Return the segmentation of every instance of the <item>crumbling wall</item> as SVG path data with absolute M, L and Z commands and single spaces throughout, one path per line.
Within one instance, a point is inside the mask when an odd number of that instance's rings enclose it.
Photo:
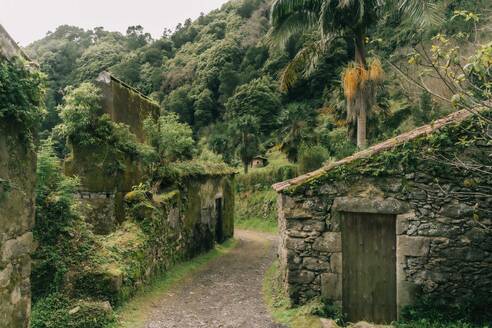
M 142 143 L 145 139 L 143 128 L 143 121 L 150 116 L 155 118 L 159 115 L 160 107 L 154 101 L 132 88 L 128 85 L 112 76 L 107 72 L 102 72 L 96 81 L 98 85 L 101 89 L 103 94 L 103 111 L 108 114 L 114 122 L 122 123 L 126 124 L 130 127 L 130 131 L 136 135 Z
M 31 148 L 19 134 L 23 132 L 18 130 L 14 124 L 8 124 L 0 119 L 0 326 L 7 328 L 28 327 L 30 312 L 30 273 L 31 263 L 30 256 L 33 236 L 31 231 L 34 221 L 35 199 L 35 154 Z
M 415 302 L 417 295 L 425 295 L 447 300 L 450 304 L 480 297 L 491 300 L 492 296 L 492 218 L 490 210 L 492 206 L 492 181 L 485 168 L 492 166 L 492 145 L 482 142 L 483 125 L 467 122 L 422 139 L 370 158 L 343 165 L 280 194 L 278 201 L 278 215 L 281 239 L 279 250 L 280 262 L 286 290 L 295 303 L 304 303 L 315 297 L 322 296 L 340 305 L 342 300 L 342 267 L 343 259 L 340 214 L 344 212 L 383 213 L 396 215 L 397 304 L 400 309 Z M 455 163 L 473 163 L 474 169 L 461 167 Z
M 29 132 L 27 127 L 10 119 L 7 111 L 7 115 L 0 115 L 0 326 L 7 328 L 21 328 L 28 327 L 29 323 L 31 303 L 30 280 L 31 261 L 30 257 L 33 241 L 32 227 L 34 222 L 36 157 L 34 150 L 26 136 Z M 0 61 L 11 60 L 15 57 L 20 57 L 29 60 L 0 24 Z
M 216 242 L 222 242 L 233 235 L 234 206 L 233 175 L 223 175 L 221 176 L 203 176 L 186 179 L 175 189 L 158 191 L 154 193 L 144 190 L 135 190 L 125 195 L 126 213 L 126 220 L 117 227 L 112 233 L 99 237 L 101 248 L 97 256 L 99 264 L 91 267 L 87 270 L 72 277 L 67 285 L 71 294 L 77 297 L 96 297 L 102 301 L 110 301 L 112 305 L 118 305 L 130 297 L 141 285 L 146 283 L 153 277 L 166 271 L 178 262 L 186 260 L 213 248 Z M 222 226 L 224 233 L 223 240 L 217 241 L 216 230 L 218 214 L 217 203 L 222 202 Z

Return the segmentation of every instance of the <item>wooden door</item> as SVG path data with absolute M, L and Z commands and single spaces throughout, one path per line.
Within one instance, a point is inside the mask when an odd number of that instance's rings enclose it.
M 216 230 L 215 228 L 216 242 L 218 243 L 222 243 L 224 242 L 223 221 L 223 213 L 222 198 L 218 198 L 217 200 L 216 198 Z
M 389 323 L 397 319 L 396 308 L 396 217 L 392 215 L 371 214 L 363 213 L 343 213 L 342 218 L 343 282 L 343 310 L 350 322 L 357 322 L 363 320 L 375 323 Z

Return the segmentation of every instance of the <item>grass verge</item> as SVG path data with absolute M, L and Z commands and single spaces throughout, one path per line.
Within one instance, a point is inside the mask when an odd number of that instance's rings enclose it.
M 226 241 L 223 245 L 218 245 L 212 250 L 189 261 L 177 265 L 153 281 L 128 302 L 121 307 L 116 311 L 117 323 L 113 324 L 110 328 L 139 328 L 143 326 L 153 307 L 152 305 L 162 297 L 162 294 L 186 278 L 199 270 L 212 260 L 228 253 L 237 245 L 237 241 L 233 239 Z
M 276 234 L 278 230 L 277 227 L 277 222 L 272 220 L 266 220 L 263 218 L 252 218 L 250 219 L 243 219 L 235 221 L 235 228 L 246 230 L 250 230 Z
M 280 275 L 277 261 L 267 270 L 263 283 L 263 293 L 264 299 L 272 316 L 276 322 L 286 325 L 291 328 L 322 328 L 319 318 L 311 314 L 320 306 L 319 301 L 314 301 L 306 305 L 299 307 L 292 307 L 288 298 L 282 288 L 281 284 Z

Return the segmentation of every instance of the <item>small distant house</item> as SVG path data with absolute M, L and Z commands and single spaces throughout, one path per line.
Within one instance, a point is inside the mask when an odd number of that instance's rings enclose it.
M 278 193 L 278 217 L 280 234 L 279 261 L 286 291 L 294 303 L 301 304 L 319 296 L 331 301 L 345 313 L 351 323 L 363 320 L 378 323 L 389 323 L 398 319 L 400 312 L 405 306 L 414 304 L 423 295 L 451 305 L 464 304 L 471 299 L 492 300 L 492 211 L 492 180 L 490 176 L 492 145 L 486 135 L 491 126 L 466 111 L 460 111 L 432 123 L 396 137 L 315 171 L 272 186 Z
M 264 167 L 268 165 L 268 160 L 266 157 L 262 156 L 259 155 L 259 156 L 254 157 L 251 162 L 251 167 L 255 168 Z

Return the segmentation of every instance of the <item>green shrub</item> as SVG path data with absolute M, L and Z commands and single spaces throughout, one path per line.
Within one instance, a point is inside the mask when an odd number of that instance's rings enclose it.
M 420 327 L 424 328 L 457 327 L 483 327 L 492 325 L 492 314 L 490 310 L 492 307 L 492 301 L 485 291 L 483 295 L 475 294 L 465 299 L 458 304 L 454 299 L 423 296 L 417 298 L 418 300 L 414 305 L 405 307 L 402 311 L 399 326 L 403 328 Z
M 293 164 L 287 164 L 280 166 L 268 166 L 264 168 L 257 170 L 252 170 L 246 174 L 238 175 L 236 179 L 236 183 L 238 191 L 257 190 L 266 189 L 270 189 L 272 184 L 282 181 L 290 179 L 297 175 L 297 166 Z
M 14 61 L 8 61 L 0 56 L 0 122 L 4 121 L 10 124 L 16 124 L 21 127 L 19 130 L 26 141 L 31 141 L 42 116 L 44 105 L 44 90 L 43 85 L 44 77 L 38 72 L 27 67 L 26 63 L 20 60 Z
M 31 323 L 31 328 L 103 328 L 114 322 L 114 318 L 111 307 L 107 302 L 99 302 L 87 300 L 73 300 L 61 294 L 57 293 L 48 296 L 35 303 L 32 310 Z
M 329 152 L 330 156 L 339 159 L 344 158 L 351 155 L 356 151 L 356 147 L 350 140 L 348 136 L 347 128 L 343 127 L 339 127 L 341 128 L 336 128 L 330 131 L 326 134 L 321 136 L 321 142 L 326 148 Z
M 73 146 L 92 147 L 96 146 L 101 149 L 105 147 L 111 149 L 115 154 L 121 152 L 129 155 L 135 158 L 139 156 L 145 151 L 144 146 L 138 143 L 137 138 L 130 130 L 128 125 L 121 123 L 117 123 L 112 121 L 108 114 L 104 114 L 102 110 L 102 97 L 100 89 L 91 83 L 86 82 L 75 88 L 71 87 L 67 88 L 63 103 L 59 108 L 62 123 L 55 128 L 55 133 L 66 138 L 69 144 Z
M 39 245 L 33 255 L 32 282 L 32 291 L 34 300 L 44 295 L 61 289 L 65 275 L 72 266 L 79 266 L 87 259 L 94 246 L 93 236 L 76 210 L 76 205 L 74 194 L 78 185 L 78 180 L 67 177 L 63 175 L 60 161 L 56 156 L 50 139 L 41 143 L 37 164 L 36 209 L 36 219 L 33 231 L 35 240 Z
M 309 146 L 303 145 L 301 148 L 298 162 L 299 166 L 299 172 L 302 174 L 313 171 L 323 166 L 323 163 L 329 158 L 329 154 L 327 150 L 322 145 Z

